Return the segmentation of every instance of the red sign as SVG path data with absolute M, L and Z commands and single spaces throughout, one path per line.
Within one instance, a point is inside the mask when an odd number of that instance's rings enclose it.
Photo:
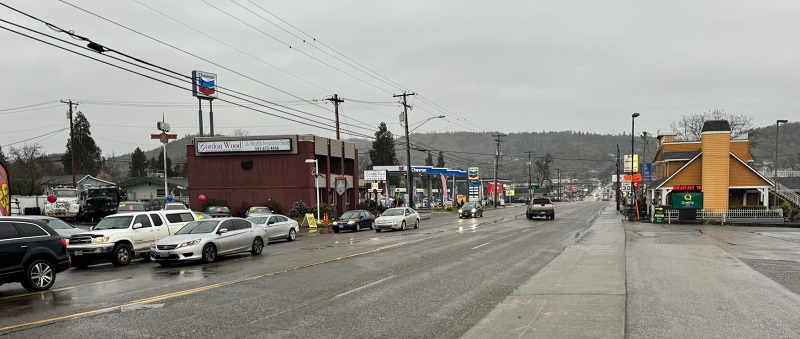
M 702 191 L 702 185 L 677 185 L 672 187 L 673 191 L 692 192 Z
M 490 182 L 488 183 L 487 184 L 487 188 L 488 194 L 490 194 L 491 196 L 494 186 L 494 184 Z M 496 188 L 496 194 L 502 194 L 503 187 L 502 184 L 498 184 Z
M 629 181 L 631 181 L 635 183 L 643 181 L 642 180 L 642 175 L 638 173 L 631 175 L 624 175 L 624 180 Z
M 10 216 L 11 209 L 10 204 L 10 187 L 9 189 L 10 182 L 8 178 L 8 173 L 3 163 L 0 163 L 0 216 Z

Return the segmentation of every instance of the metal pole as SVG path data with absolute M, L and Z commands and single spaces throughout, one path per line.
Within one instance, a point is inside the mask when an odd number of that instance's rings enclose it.
M 413 178 L 411 168 L 412 164 L 410 154 L 410 144 L 409 131 L 407 109 L 407 97 L 404 92 L 403 98 L 404 114 L 404 121 L 405 129 L 407 165 L 406 167 L 407 193 L 407 197 L 406 206 L 413 208 L 413 194 L 416 192 L 413 192 Z
M 164 194 L 165 200 L 168 195 L 169 195 L 168 190 L 168 171 L 167 162 L 166 143 L 163 143 L 163 150 L 164 170 Z
M 775 155 L 774 172 L 774 176 L 773 180 L 775 185 L 774 193 L 773 195 L 774 199 L 773 206 L 777 206 L 777 178 L 778 162 L 779 140 L 779 127 L 781 123 L 787 123 L 788 120 L 781 119 L 776 121 L 776 140 Z
M 213 138 L 214 134 L 214 126 L 213 107 L 213 100 L 209 100 L 209 110 L 210 116 L 209 120 L 210 130 L 210 134 Z
M 198 98 L 198 102 L 199 112 L 198 110 L 199 116 L 199 136 L 201 136 L 201 138 L 204 134 L 203 127 L 202 105 L 202 100 Z
M 317 178 L 319 175 L 318 165 L 318 161 L 319 160 L 315 159 L 315 176 L 314 176 L 316 192 L 317 206 L 317 220 L 319 220 L 320 216 L 320 195 L 319 184 Z
M 620 208 L 620 194 L 621 196 L 620 187 L 620 171 L 619 167 L 620 157 L 620 153 L 619 144 L 617 144 L 616 163 L 616 180 L 614 184 L 615 186 L 615 192 L 616 208 L 619 212 Z

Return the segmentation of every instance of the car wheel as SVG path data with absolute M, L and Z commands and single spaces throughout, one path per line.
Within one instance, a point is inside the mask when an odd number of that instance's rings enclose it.
M 419 220 L 418 218 L 415 222 L 414 227 L 416 229 L 420 228 L 419 227 Z
M 406 223 L 407 222 L 403 221 L 401 223 L 400 229 L 398 230 L 403 231 L 406 229 Z
M 29 263 L 26 267 L 25 275 L 21 283 L 24 288 L 29 291 L 34 292 L 47 290 L 54 284 L 56 277 L 56 273 L 50 261 L 42 259 L 38 259 Z
M 376 234 L 377 233 L 379 233 L 383 230 L 379 229 L 375 229 Z
M 163 267 L 167 267 L 171 265 L 171 262 L 166 261 L 165 261 L 158 262 L 159 265 Z
M 124 244 L 118 244 L 114 247 L 111 258 L 111 261 L 114 266 L 124 266 L 129 264 L 132 258 L 131 257 L 132 253 L 129 245 L 122 243 Z
M 296 232 L 294 228 L 292 228 L 291 230 L 290 228 L 289 234 L 287 238 L 288 241 L 292 241 L 296 240 Z
M 89 267 L 89 260 L 87 259 L 75 259 L 75 257 L 73 257 L 71 261 L 72 263 L 71 262 L 72 267 L 81 268 L 85 268 Z
M 260 237 L 259 239 L 258 237 L 254 239 L 251 249 L 250 253 L 253 255 L 259 255 L 262 253 L 264 246 L 264 242 Z
M 374 229 L 373 223 L 371 221 L 369 224 L 369 228 L 370 230 Z
M 529 220 L 533 220 L 533 219 L 532 215 L 526 215 L 527 219 Z
M 458 218 L 461 219 L 462 219 L 462 216 L 460 214 Z
M 551 215 L 551 220 L 554 220 L 555 219 L 555 215 Z
M 212 244 L 207 244 L 203 247 L 202 254 L 202 261 L 205 263 L 210 263 L 215 261 L 217 254 L 215 246 Z
M 151 259 L 150 253 L 148 252 L 144 252 L 146 253 L 141 253 L 140 256 L 143 260 L 143 262 L 149 262 Z
M 354 229 L 354 232 L 359 232 L 361 231 L 361 227 L 360 224 L 357 223 Z
M 339 232 L 338 226 L 334 226 L 333 230 L 335 234 L 336 233 L 340 233 Z

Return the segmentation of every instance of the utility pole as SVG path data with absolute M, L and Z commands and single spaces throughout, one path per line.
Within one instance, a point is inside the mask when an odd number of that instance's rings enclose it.
M 619 166 L 620 160 L 620 151 L 619 144 L 617 144 L 616 153 L 616 181 L 614 184 L 615 188 L 615 192 L 616 208 L 618 212 L 620 209 L 620 170 Z
M 76 176 L 75 157 L 74 136 L 73 110 L 73 107 L 77 107 L 79 103 L 74 103 L 70 100 L 68 101 L 60 100 L 61 103 L 65 103 L 69 105 L 70 134 L 70 155 L 71 161 L 72 183 L 72 187 L 77 188 Z
M 500 145 L 501 141 L 502 142 L 501 138 L 507 135 L 499 133 L 492 135 L 495 137 L 494 141 L 496 141 L 496 155 L 495 160 L 494 179 L 493 190 L 492 194 L 493 200 L 493 206 L 496 208 L 498 204 L 497 199 L 497 190 L 498 184 L 497 180 L 499 167 Z
M 558 201 L 560 201 L 562 200 L 561 183 L 561 175 L 560 177 L 561 168 L 557 168 L 557 173 L 558 182 L 556 186 L 557 187 Z
M 393 95 L 393 97 L 402 97 L 402 103 L 404 110 L 404 121 L 406 144 L 406 155 L 407 163 L 406 168 L 407 192 L 408 198 L 406 202 L 406 206 L 409 207 L 414 208 L 413 199 L 413 195 L 415 191 L 412 192 L 413 188 L 412 173 L 411 169 L 410 144 L 408 121 L 408 116 L 407 114 L 409 106 L 407 103 L 407 96 L 412 96 L 416 93 L 405 93 L 398 95 Z
M 340 130 L 339 109 L 339 104 L 343 102 L 344 102 L 344 100 L 339 98 L 337 94 L 334 94 L 332 98 L 330 98 L 324 99 L 333 102 L 335 106 L 335 117 L 336 139 L 341 141 L 340 136 Z M 405 101 L 405 96 L 404 99 Z
M 532 163 L 531 156 L 532 152 L 531 151 L 527 151 L 525 152 L 528 156 L 528 163 L 527 161 L 528 169 L 528 185 L 529 199 L 533 199 L 532 179 L 531 167 Z

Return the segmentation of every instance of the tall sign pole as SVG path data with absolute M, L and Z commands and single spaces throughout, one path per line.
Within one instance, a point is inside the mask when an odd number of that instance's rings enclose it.
M 167 156 L 167 152 L 166 145 L 170 139 L 177 139 L 177 134 L 167 134 L 170 130 L 170 125 L 164 121 L 163 114 L 162 117 L 162 121 L 157 122 L 157 129 L 163 132 L 159 134 L 151 134 L 151 139 L 158 139 L 162 142 L 163 146 L 164 175 L 164 197 L 169 196 L 168 185 L 168 175 Z

